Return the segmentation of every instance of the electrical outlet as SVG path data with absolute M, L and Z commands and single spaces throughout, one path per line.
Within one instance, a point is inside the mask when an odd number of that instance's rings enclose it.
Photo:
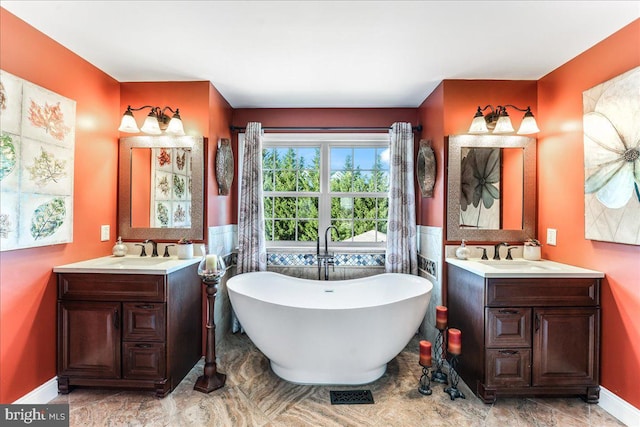
M 101 241 L 106 241 L 110 240 L 110 226 L 108 225 L 102 225 L 101 228 Z
M 547 244 L 550 245 L 555 246 L 556 244 L 557 234 L 557 230 L 555 229 L 548 228 L 547 231 Z

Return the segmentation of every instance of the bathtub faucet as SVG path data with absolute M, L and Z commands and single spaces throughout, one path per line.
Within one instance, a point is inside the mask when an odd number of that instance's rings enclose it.
M 335 229 L 336 233 L 338 233 L 338 230 L 336 226 L 332 225 L 328 227 L 327 228 L 325 231 L 325 255 L 328 254 L 328 236 L 329 232 L 331 229 Z
M 329 254 L 328 249 L 328 245 L 329 231 L 334 228 L 338 233 L 338 229 L 332 225 L 325 230 L 325 249 L 324 254 L 320 255 L 319 242 L 319 238 L 318 236 L 317 245 L 318 271 L 319 276 L 318 279 L 321 280 L 322 276 L 321 277 L 322 264 L 324 264 L 324 280 L 329 280 L 329 265 L 333 266 L 335 272 L 335 260 L 333 254 Z

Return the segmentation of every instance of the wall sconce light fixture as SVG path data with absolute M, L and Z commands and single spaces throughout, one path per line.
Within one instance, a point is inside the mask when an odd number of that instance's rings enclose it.
M 492 105 L 488 105 L 482 108 L 479 105 L 468 132 L 469 134 L 481 134 L 488 133 L 491 129 L 493 134 L 502 134 L 515 132 L 506 109 L 508 107 L 525 113 L 521 125 L 516 134 L 525 135 L 532 134 L 540 132 L 535 119 L 531 111 L 529 105 L 525 110 L 509 104 L 504 106 L 498 105 L 495 109 Z M 482 112 L 489 108 L 492 110 L 485 117 Z
M 133 108 L 129 106 L 123 115 L 120 126 L 117 130 L 127 133 L 136 133 L 141 132 L 153 135 L 159 135 L 163 133 L 171 135 L 184 136 L 185 134 L 182 122 L 180 117 L 178 108 L 174 110 L 167 106 L 163 108 L 148 105 L 137 108 Z M 139 111 L 147 108 L 151 109 L 142 126 L 139 129 L 133 115 L 133 111 Z M 164 112 L 168 109 L 173 115 L 171 118 Z

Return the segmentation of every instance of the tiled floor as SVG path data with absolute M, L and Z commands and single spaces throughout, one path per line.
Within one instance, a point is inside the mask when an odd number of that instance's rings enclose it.
M 423 396 L 417 390 L 419 374 L 417 339 L 412 340 L 402 353 L 389 363 L 386 374 L 374 383 L 356 387 L 307 386 L 291 384 L 280 379 L 270 370 L 268 361 L 245 335 L 230 335 L 217 350 L 219 358 L 218 371 L 227 374 L 226 386 L 207 395 L 193 390 L 195 379 L 202 374 L 203 360 L 198 363 L 174 391 L 163 399 L 154 398 L 153 392 L 77 389 L 66 395 L 61 395 L 50 403 L 70 403 L 70 426 L 314 426 L 509 426 L 557 426 L 561 427 L 612 426 L 623 425 L 598 406 L 585 403 L 578 398 L 516 399 L 500 399 L 493 405 L 482 404 L 461 382 L 460 387 L 467 397 L 453 401 L 443 391 L 444 385 L 434 384 L 432 396 Z M 376 403 L 365 405 L 331 405 L 329 391 L 341 389 L 371 389 Z

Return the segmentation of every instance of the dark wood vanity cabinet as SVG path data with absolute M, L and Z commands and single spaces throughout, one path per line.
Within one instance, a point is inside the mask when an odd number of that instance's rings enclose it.
M 153 389 L 158 397 L 162 397 L 172 391 L 202 356 L 202 337 L 201 333 L 202 317 L 201 283 L 196 270 L 196 264 L 165 275 L 69 273 L 58 273 L 58 332 L 57 371 L 59 392 L 68 393 L 73 386 L 87 386 Z
M 449 326 L 462 330 L 462 353 L 458 370 L 462 380 L 486 403 L 493 403 L 498 396 L 524 396 L 579 395 L 588 402 L 597 404 L 599 396 L 600 278 L 486 278 L 448 263 L 448 294 Z

